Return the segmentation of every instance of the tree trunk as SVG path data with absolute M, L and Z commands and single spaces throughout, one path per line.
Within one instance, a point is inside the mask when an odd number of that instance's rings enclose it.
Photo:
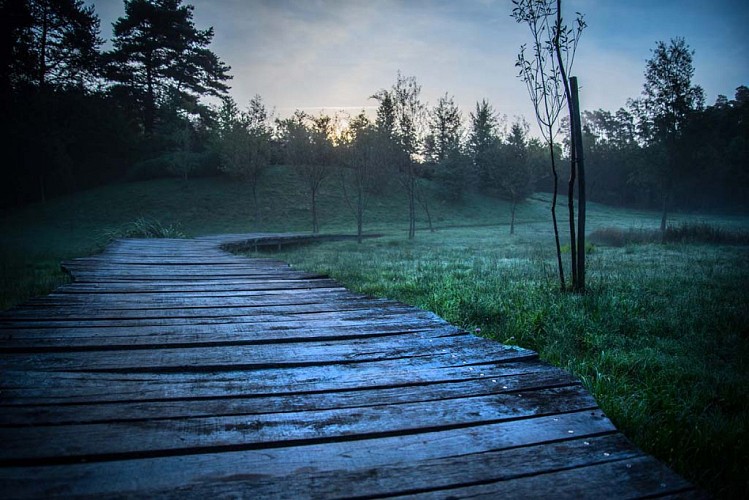
M 551 210 L 553 225 L 557 258 L 559 278 L 560 278 L 560 286 L 562 291 L 566 289 L 564 274 L 564 270 L 562 261 L 558 225 L 556 215 L 556 207 L 558 192 L 558 175 L 555 162 L 553 146 L 553 142 L 549 140 L 549 147 L 554 184 Z M 551 127 L 550 126 L 549 137 L 553 137 Z
M 312 233 L 316 235 L 319 231 L 317 216 L 316 205 L 316 189 L 313 188 L 311 191 L 311 201 L 312 223 Z
M 560 75 L 564 88 L 570 120 L 570 137 L 571 141 L 570 176 L 568 184 L 568 203 L 570 235 L 571 273 L 572 289 L 576 289 L 578 285 L 577 254 L 575 231 L 574 198 L 574 191 L 576 176 L 576 146 L 574 138 L 574 125 L 572 96 L 560 45 L 560 38 L 562 31 L 561 0 L 557 0 L 556 5 L 556 33 L 553 42 Z
M 435 229 L 433 228 L 431 216 L 428 205 L 428 201 L 423 195 L 421 192 L 418 200 L 424 209 L 425 213 L 427 217 L 429 232 L 435 232 Z
M 668 192 L 664 189 L 662 200 L 662 214 L 660 228 L 661 234 L 665 234 L 666 229 L 667 225 L 668 211 Z
M 40 89 L 44 87 L 46 80 L 47 67 L 46 66 L 46 50 L 48 34 L 48 6 L 44 1 L 42 14 L 43 18 L 42 23 L 42 33 L 41 35 L 38 73 L 38 82 Z
M 415 218 L 416 220 L 415 211 L 415 179 L 412 173 L 409 173 L 408 185 L 409 207 L 409 230 L 408 239 L 414 239 L 415 235 L 416 225 Z
M 256 229 L 259 228 L 260 216 L 260 212 L 258 204 L 257 195 L 257 182 L 253 182 L 251 185 L 251 189 L 252 193 L 254 210 L 254 225 Z
M 150 53 L 146 61 L 146 81 L 147 85 L 146 100 L 144 108 L 144 131 L 147 136 L 150 136 L 153 132 L 155 120 L 155 98 L 153 84 L 153 78 Z
M 515 196 L 514 195 L 512 199 L 511 212 L 511 220 L 510 231 L 510 235 L 514 235 L 515 217 L 517 201 Z
M 585 172 L 584 155 L 580 114 L 577 77 L 571 77 L 570 80 L 573 106 L 574 110 L 573 119 L 575 134 L 576 154 L 578 181 L 578 230 L 577 234 L 578 238 L 577 251 L 577 291 L 584 292 L 586 287 L 585 273 L 586 265 L 586 249 L 585 236 L 586 214 L 586 195 Z
M 363 198 L 364 194 L 361 185 L 358 187 L 357 210 L 357 241 L 360 245 L 363 240 L 363 223 L 364 203 Z
M 575 222 L 575 209 L 574 205 L 575 197 L 576 165 L 577 153 L 574 120 L 570 113 L 570 130 L 571 134 L 570 157 L 570 175 L 568 183 L 568 202 L 570 241 L 571 271 L 571 286 L 573 290 L 577 289 L 579 280 L 577 262 L 577 252 Z

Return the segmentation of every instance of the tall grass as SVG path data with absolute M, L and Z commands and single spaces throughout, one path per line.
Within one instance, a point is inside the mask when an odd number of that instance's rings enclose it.
M 106 229 L 102 234 L 105 245 L 117 239 L 130 238 L 185 238 L 186 236 L 178 224 L 173 224 L 165 225 L 158 220 L 145 217 L 138 217 L 136 220 L 113 229 Z

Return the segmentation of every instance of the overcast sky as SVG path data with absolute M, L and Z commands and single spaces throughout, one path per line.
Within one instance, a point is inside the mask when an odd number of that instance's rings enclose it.
M 530 41 L 529 29 L 510 18 L 511 0 L 193 0 L 195 25 L 201 30 L 213 25 L 216 34 L 211 49 L 232 68 L 231 94 L 243 108 L 253 95 L 260 94 L 268 106 L 284 117 L 297 108 L 316 113 L 321 110 L 330 113 L 343 109 L 353 114 L 377 104 L 368 96 L 395 83 L 397 71 L 418 78 L 424 100 L 433 105 L 444 92 L 454 96 L 466 119 L 478 100 L 486 98 L 499 113 L 509 116 L 523 115 L 536 127 L 526 90 L 514 66 L 520 45 Z M 571 22 L 575 10 L 584 13 L 588 27 L 582 37 L 573 72 L 580 79 L 582 108 L 616 110 L 641 92 L 645 62 L 657 42 L 683 36 L 694 51 L 695 83 L 704 87 L 708 104 L 712 104 L 719 93 L 733 98 L 735 87 L 749 83 L 749 1 L 737 0 L 563 0 L 563 12 Z M 111 38 L 111 22 L 125 13 L 122 0 L 97 0 L 93 2 L 102 21 L 102 37 Z

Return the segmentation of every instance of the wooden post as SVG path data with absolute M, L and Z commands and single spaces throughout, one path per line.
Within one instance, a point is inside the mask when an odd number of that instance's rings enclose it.
M 573 139 L 575 146 L 577 168 L 578 190 L 578 227 L 577 236 L 578 240 L 577 249 L 577 291 L 585 291 L 585 231 L 586 209 L 585 173 L 584 164 L 584 155 L 582 139 L 582 131 L 579 102 L 577 77 L 570 77 L 572 100 L 573 111 L 574 110 L 572 119 L 574 132 Z

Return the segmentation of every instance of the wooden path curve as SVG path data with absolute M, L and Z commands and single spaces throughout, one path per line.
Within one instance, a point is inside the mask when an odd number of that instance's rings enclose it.
M 697 497 L 693 487 L 660 463 L 637 449 L 615 429 L 580 383 L 565 372 L 542 363 L 534 352 L 478 338 L 450 325 L 433 314 L 397 302 L 353 294 L 329 278 L 298 271 L 277 260 L 244 258 L 222 251 L 219 245 L 248 239 L 251 234 L 191 239 L 118 240 L 102 254 L 65 263 L 75 281 L 0 316 L 0 497 L 243 497 L 247 498 L 424 497 Z

